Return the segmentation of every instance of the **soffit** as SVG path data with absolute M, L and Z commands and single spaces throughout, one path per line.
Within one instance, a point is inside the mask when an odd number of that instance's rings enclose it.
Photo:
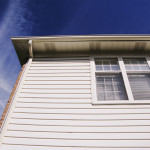
M 81 36 L 53 36 L 33 37 L 13 37 L 12 40 L 14 46 L 19 59 L 22 65 L 25 62 L 29 56 L 29 47 L 28 42 L 31 38 L 32 41 L 33 55 L 35 57 L 50 57 L 76 55 L 100 54 L 111 53 L 115 54 L 126 53 L 149 53 L 150 51 L 150 36 L 148 35 L 91 35 L 87 36 L 89 35 Z

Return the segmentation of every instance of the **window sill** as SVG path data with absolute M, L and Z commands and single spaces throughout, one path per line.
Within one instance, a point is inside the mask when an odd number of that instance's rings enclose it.
M 136 100 L 132 101 L 126 100 L 120 100 L 116 101 L 92 101 L 92 105 L 143 105 L 147 104 L 150 105 L 150 100 Z

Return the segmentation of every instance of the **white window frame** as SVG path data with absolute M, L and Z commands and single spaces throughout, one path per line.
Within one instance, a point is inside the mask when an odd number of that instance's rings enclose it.
M 150 104 L 150 100 L 134 100 L 134 99 L 130 85 L 129 80 L 127 75 L 128 71 L 126 71 L 124 61 L 123 63 L 123 58 L 145 58 L 147 62 L 149 67 L 150 67 L 150 57 L 148 56 L 130 56 L 132 55 L 128 56 L 127 55 L 125 56 L 91 56 L 90 58 L 90 62 L 91 78 L 91 87 L 92 99 L 92 103 L 93 105 L 98 104 L 109 104 L 113 105 L 120 104 Z M 100 71 L 96 71 L 95 58 L 100 58 L 105 59 L 110 58 L 114 58 L 118 59 L 118 63 L 120 68 L 120 71 L 111 71 L 105 72 L 105 71 L 103 72 L 107 74 L 111 73 L 111 74 L 116 72 L 117 73 L 121 73 L 122 75 L 123 80 L 126 92 L 128 99 L 126 100 L 116 100 L 102 101 L 98 101 L 97 96 L 97 90 L 96 77 L 96 73 Z M 146 72 L 150 73 L 150 71 L 143 71 L 144 74 Z M 137 73 L 139 73 L 138 70 Z

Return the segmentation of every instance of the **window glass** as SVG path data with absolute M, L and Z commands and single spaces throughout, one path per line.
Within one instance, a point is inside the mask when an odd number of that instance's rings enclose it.
M 131 88 L 133 94 L 134 100 L 150 100 L 150 74 L 128 74 L 128 76 Z
M 95 59 L 96 69 L 98 71 L 116 71 L 120 70 L 119 67 L 117 60 L 118 59 Z
M 105 100 L 103 101 L 116 100 L 127 100 L 127 94 L 126 94 L 124 85 L 123 80 L 121 74 L 96 74 L 97 86 L 98 100 L 100 101 Z
M 146 58 L 124 58 L 123 61 L 124 59 L 124 63 L 127 71 L 133 70 L 134 72 L 134 70 L 137 71 L 135 70 L 139 71 L 146 70 L 150 70 L 150 69 L 145 59 Z

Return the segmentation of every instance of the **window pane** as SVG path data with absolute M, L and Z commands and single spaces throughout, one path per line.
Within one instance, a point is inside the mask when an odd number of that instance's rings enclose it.
M 108 92 L 106 92 L 107 96 L 106 98 L 108 98 L 105 100 L 115 100 L 115 93 L 112 91 Z
M 127 96 L 124 85 L 123 80 L 121 74 L 96 74 L 97 86 L 97 91 L 98 99 L 99 101 L 106 100 L 104 101 L 113 100 L 127 100 Z
M 96 69 L 98 71 L 115 71 L 120 70 L 119 67 L 117 59 L 108 59 L 98 58 L 100 59 L 95 59 Z
M 103 70 L 103 66 L 101 65 L 96 65 L 96 70 L 102 71 Z
M 111 65 L 111 69 L 114 71 L 115 71 L 119 70 L 119 66 L 117 65 Z
M 149 66 L 147 65 L 141 65 L 140 68 L 141 66 L 141 70 L 149 70 Z
M 108 71 L 106 70 L 110 71 L 111 70 L 110 65 L 104 65 L 104 70 L 105 70 Z
M 134 71 L 138 70 L 136 71 L 145 70 L 150 70 L 150 69 L 145 59 L 146 58 L 125 58 L 123 59 L 125 64 L 126 70 L 134 70 L 132 71 L 136 70 Z
M 132 70 L 132 66 L 130 65 L 125 65 L 126 70 Z
M 136 70 L 140 70 L 140 66 L 138 65 L 134 65 L 132 66 L 133 68 L 131 69 Z
M 128 74 L 128 76 L 130 84 L 132 90 L 133 96 L 135 100 L 150 100 L 150 75 L 148 74 Z

